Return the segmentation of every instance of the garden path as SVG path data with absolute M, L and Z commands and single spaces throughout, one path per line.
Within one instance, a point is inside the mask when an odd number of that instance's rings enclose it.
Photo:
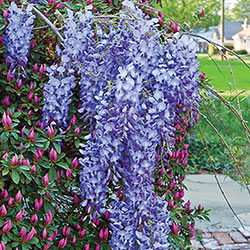
M 187 186 L 188 190 L 185 195 L 186 200 L 191 200 L 194 207 L 200 204 L 207 209 L 212 209 L 210 216 L 211 221 L 197 222 L 197 227 L 203 237 L 203 242 L 201 243 L 196 239 L 192 240 L 194 249 L 219 250 L 241 250 L 245 249 L 250 250 L 250 196 L 244 188 L 230 178 L 222 175 L 218 175 L 218 179 L 225 195 L 238 216 L 244 225 L 245 229 L 244 230 L 228 206 L 219 188 L 213 175 L 188 175 L 185 181 L 185 185 Z

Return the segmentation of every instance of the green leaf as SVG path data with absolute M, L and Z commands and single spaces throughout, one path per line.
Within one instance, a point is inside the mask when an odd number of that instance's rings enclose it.
M 31 244 L 38 244 L 39 242 L 40 241 L 36 238 L 34 237 L 28 242 Z
M 43 144 L 43 149 L 45 150 L 49 147 L 50 143 L 50 141 L 47 141 L 47 142 Z
M 61 153 L 61 149 L 59 145 L 57 143 L 53 142 L 53 144 L 56 150 L 59 154 Z
M 77 138 L 74 142 L 76 148 L 79 148 L 80 140 Z
M 18 139 L 18 135 L 14 132 L 12 132 L 11 135 L 17 140 Z
M 2 176 L 4 176 L 8 174 L 9 173 L 9 169 L 5 168 L 2 172 Z
M 1 142 L 4 143 L 8 140 L 9 136 L 9 133 L 7 132 L 3 132 L 1 136 Z
M 36 139 L 36 142 L 45 142 L 49 141 L 45 138 L 40 138 Z
M 51 181 L 52 180 L 56 180 L 57 178 L 57 173 L 55 168 L 53 167 L 52 166 L 49 170 L 48 174 Z
M 14 183 L 17 184 L 18 184 L 20 180 L 20 176 L 18 172 L 16 171 L 18 170 L 13 169 L 11 173 L 11 177 Z
M 69 170 L 69 167 L 66 163 L 62 162 L 57 162 L 56 165 L 67 170 L 68 168 Z
M 19 169 L 24 170 L 30 170 L 31 168 L 31 166 L 30 166 L 23 165 L 19 167 Z

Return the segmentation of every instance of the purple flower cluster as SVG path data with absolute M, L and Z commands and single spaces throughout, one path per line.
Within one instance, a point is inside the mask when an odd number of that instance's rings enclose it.
M 28 61 L 28 58 L 30 46 L 30 42 L 33 36 L 32 33 L 34 17 L 31 12 L 32 8 L 32 5 L 28 5 L 26 9 L 21 11 L 13 1 L 9 8 L 8 21 L 8 25 L 6 28 L 6 32 L 3 37 L 6 47 L 8 54 L 9 54 L 8 59 L 11 64 L 11 68 L 12 70 L 16 65 L 20 65 L 23 69 L 25 67 Z
M 148 18 L 129 1 L 124 1 L 124 6 L 116 23 L 108 21 L 102 23 L 95 21 L 90 11 L 86 9 L 84 14 L 79 13 L 74 16 L 72 12 L 68 12 L 69 17 L 66 21 L 64 37 L 64 50 L 58 52 L 61 56 L 62 62 L 59 71 L 70 68 L 80 74 L 81 78 L 80 82 L 82 107 L 79 111 L 92 118 L 93 125 L 87 143 L 81 150 L 83 156 L 80 160 L 82 167 L 80 178 L 80 186 L 85 205 L 94 212 L 92 216 L 100 215 L 105 209 L 110 209 L 112 236 L 110 243 L 112 249 L 151 249 L 164 250 L 168 249 L 168 234 L 170 230 L 170 220 L 165 196 L 159 197 L 155 195 L 154 178 L 153 172 L 156 171 L 156 157 L 157 151 L 163 152 L 159 147 L 171 146 L 173 142 L 174 123 L 178 118 L 176 107 L 181 103 L 192 111 L 197 109 L 199 77 L 198 64 L 195 54 L 196 50 L 195 43 L 189 37 L 178 35 L 165 39 L 156 27 L 157 20 Z M 44 112 L 48 121 L 51 116 L 58 121 L 67 122 L 67 106 L 70 101 L 71 89 L 75 86 L 73 77 L 55 77 L 55 71 L 50 77 L 49 83 L 45 85 L 45 103 Z M 58 86 L 62 93 L 58 96 Z
M 46 124 L 49 124 L 52 120 L 56 122 L 60 126 L 65 126 L 67 125 L 69 105 L 71 101 L 70 97 L 73 95 L 72 90 L 75 86 L 75 77 L 69 74 L 69 75 L 65 77 L 66 73 L 65 69 L 61 66 L 55 65 L 48 68 L 49 76 L 49 82 L 44 85 L 44 101 L 45 103 L 43 107 L 43 119 Z

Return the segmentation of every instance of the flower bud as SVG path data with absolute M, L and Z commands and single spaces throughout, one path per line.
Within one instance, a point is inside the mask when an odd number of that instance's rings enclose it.
M 8 206 L 10 207 L 14 204 L 14 200 L 11 196 L 8 201 Z
M 80 236 L 81 238 L 84 237 L 85 233 L 86 233 L 86 229 L 82 229 L 80 233 Z
M 108 237 L 108 233 L 109 234 L 108 228 L 106 228 L 103 234 L 104 241 L 106 241 Z
M 51 223 L 53 216 L 50 210 L 51 209 L 48 209 L 48 213 L 46 215 L 46 226 L 47 226 Z
M 19 190 L 16 195 L 15 197 L 15 201 L 19 203 L 20 203 L 22 199 L 22 195 L 20 190 Z
M 0 250 L 5 250 L 6 248 L 6 247 L 3 241 L 1 241 L 0 244 Z
M 84 250 L 89 250 L 90 244 L 86 244 L 84 247 Z
M 20 79 L 17 83 L 17 88 L 20 89 L 21 89 L 22 85 L 22 80 Z
M 5 205 L 3 204 L 0 208 L 0 217 L 5 217 L 7 215 L 7 211 Z
M 178 32 L 179 28 L 179 27 L 178 23 L 175 22 L 173 26 L 173 30 L 174 32 Z
M 32 92 L 30 92 L 27 97 L 27 100 L 30 101 L 31 101 L 34 95 L 34 93 Z
M 35 95 L 34 98 L 34 102 L 37 106 L 38 105 L 40 101 L 38 97 Z
M 74 131 L 78 136 L 80 133 L 80 129 L 78 125 L 77 127 Z
M 75 245 L 76 243 L 76 236 L 74 234 L 72 241 L 72 245 Z
M 56 6 L 56 7 L 54 8 L 59 9 L 62 7 L 62 2 L 60 1 Z
M 200 17 L 204 17 L 205 15 L 205 13 L 204 8 L 202 8 L 199 14 Z
M 36 232 L 33 226 L 31 229 L 31 230 L 25 238 L 25 240 L 23 241 L 27 242 L 31 240 L 34 236 L 34 235 Z
M 11 230 L 12 226 L 12 224 L 10 220 L 9 220 L 5 222 L 4 223 L 2 228 L 2 232 L 4 233 L 7 233 Z
M 203 82 L 204 81 L 206 77 L 204 72 L 202 72 L 200 76 L 200 80 Z
M 32 224 L 36 224 L 38 222 L 38 218 L 37 214 L 33 214 L 31 218 L 30 217 L 30 221 Z
M 63 238 L 59 241 L 58 245 L 58 249 L 61 249 L 65 247 L 67 243 L 67 238 Z
M 15 219 L 15 220 L 20 222 L 21 220 L 22 222 L 22 217 L 24 214 L 24 209 L 23 209 L 17 213 Z
M 33 67 L 33 72 L 36 73 L 37 73 L 38 69 L 38 67 L 37 62 Z
M 96 250 L 100 250 L 101 245 L 102 244 L 98 243 L 95 249 Z
M 47 186 L 50 180 L 49 179 L 48 172 L 43 178 L 43 182 L 44 186 Z
M 34 131 L 34 128 L 32 127 L 29 132 L 29 136 L 28 136 L 31 142 L 35 142 L 36 139 Z
M 57 160 L 57 154 L 56 150 L 55 150 L 52 148 L 49 154 L 49 157 L 52 162 L 56 162 Z
M 6 108 L 10 106 L 10 103 L 9 96 L 6 96 L 3 101 L 3 103 L 5 107 Z
M 77 119 L 75 115 L 74 115 L 72 119 L 70 121 L 71 124 L 74 125 L 76 124 Z
M 37 166 L 33 165 L 30 170 L 32 174 L 36 174 L 36 167 Z
M 16 153 L 15 154 L 12 158 L 10 162 L 10 165 L 13 166 L 17 165 L 18 161 L 18 157 Z
M 80 226 L 81 225 L 77 224 L 76 228 L 79 232 L 80 228 Z
M 66 172 L 66 178 L 69 179 L 72 175 L 72 170 L 71 169 L 67 169 Z
M 171 228 L 171 229 L 174 234 L 178 234 L 178 226 L 175 221 L 174 223 L 173 221 Z
M 75 157 L 72 161 L 71 165 L 72 165 L 76 170 L 79 164 L 79 161 L 77 157 Z
M 3 191 L 2 190 L 0 195 L 2 199 L 6 199 L 8 196 L 8 192 L 5 188 Z M 2 157 L 2 159 L 3 159 L 3 158 Z
M 26 231 L 25 227 L 22 227 L 22 228 L 19 234 L 22 239 L 24 239 L 26 235 Z
M 102 242 L 104 238 L 103 234 L 103 230 L 102 228 L 99 232 L 99 237 Z
M 68 238 L 70 234 L 71 228 L 70 227 L 66 230 L 65 235 L 67 238 Z
M 47 235 L 47 229 L 45 227 L 42 232 L 42 238 L 43 240 L 46 239 Z

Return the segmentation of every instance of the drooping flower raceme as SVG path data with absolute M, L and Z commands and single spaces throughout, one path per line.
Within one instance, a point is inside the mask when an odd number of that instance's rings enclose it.
M 155 26 L 155 21 L 148 18 L 130 2 L 126 1 L 117 22 L 113 23 L 99 24 L 87 9 L 84 14 L 73 15 L 71 11 L 66 21 L 64 50 L 58 51 L 61 55 L 63 68 L 71 68 L 81 75 L 80 85 L 82 106 L 80 110 L 85 115 L 92 116 L 93 125 L 87 143 L 81 151 L 83 156 L 80 160 L 82 167 L 80 179 L 81 183 L 82 196 L 85 200 L 82 205 L 88 205 L 94 212 L 92 216 L 99 215 L 108 208 L 110 212 L 112 235 L 110 243 L 112 249 L 155 249 L 164 250 L 168 249 L 169 217 L 165 196 L 159 197 L 155 195 L 154 176 L 157 150 L 167 144 L 171 146 L 173 140 L 174 122 L 178 117 L 175 111 L 178 104 L 182 103 L 192 111 L 196 109 L 199 72 L 195 54 L 196 50 L 194 43 L 189 37 L 178 35 L 165 39 Z M 51 114 L 55 108 L 51 107 Z
M 31 12 L 32 8 L 32 5 L 28 5 L 26 9 L 21 11 L 13 1 L 9 8 L 8 21 L 8 25 L 6 28 L 6 32 L 3 38 L 7 49 L 8 55 L 9 53 L 8 59 L 11 64 L 11 70 L 17 65 L 19 65 L 23 68 L 27 65 L 28 58 L 30 46 L 30 42 L 33 36 L 32 32 L 34 17 Z
M 44 101 L 45 103 L 43 107 L 43 119 L 46 124 L 53 120 L 60 126 L 65 126 L 67 125 L 69 105 L 71 101 L 70 97 L 73 95 L 72 90 L 75 86 L 75 77 L 69 74 L 68 72 L 68 76 L 63 76 L 67 74 L 66 73 L 64 68 L 60 66 L 55 65 L 48 68 L 49 76 L 49 82 L 45 84 L 44 89 Z

